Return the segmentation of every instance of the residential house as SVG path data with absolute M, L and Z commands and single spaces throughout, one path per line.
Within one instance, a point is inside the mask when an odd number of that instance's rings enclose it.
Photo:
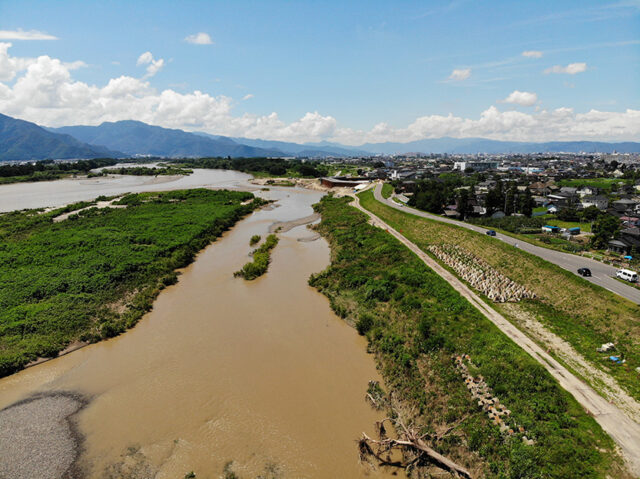
M 587 196 L 594 196 L 598 195 L 599 190 L 595 187 L 589 186 L 583 186 L 577 190 L 577 194 L 582 198 L 586 197 Z
M 545 196 L 551 193 L 551 189 L 548 187 L 546 183 L 540 182 L 535 182 L 530 185 L 529 184 L 529 189 L 533 195 L 540 196 Z
M 621 230 L 616 239 L 608 242 L 608 249 L 618 253 L 628 255 L 634 250 L 640 253 L 640 228 L 634 227 L 632 228 L 628 228 Z
M 551 194 L 547 196 L 548 202 L 554 205 L 558 208 L 562 209 L 563 208 L 567 208 L 573 204 L 573 198 L 568 196 L 557 194 Z
M 493 180 L 487 180 L 485 181 L 479 182 L 475 187 L 474 192 L 477 194 L 487 194 L 489 190 L 494 189 L 497 183 L 497 182 Z
M 558 194 L 568 197 L 573 197 L 577 196 L 577 188 L 573 187 L 562 187 L 561 186 L 560 191 Z
M 586 209 L 591 206 L 596 206 L 599 210 L 603 211 L 607 209 L 609 205 L 609 202 L 607 197 L 603 195 L 597 195 L 595 196 L 586 196 L 582 197 L 581 202 L 582 207 Z
M 628 211 L 631 212 L 635 211 L 638 202 L 634 200 L 630 199 L 622 198 L 624 199 L 617 200 L 612 203 L 612 206 L 615 211 L 619 213 L 623 213 Z

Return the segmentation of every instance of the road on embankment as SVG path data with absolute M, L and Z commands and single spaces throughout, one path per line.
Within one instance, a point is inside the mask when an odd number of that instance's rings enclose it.
M 503 234 L 497 233 L 495 238 L 527 252 L 537 256 L 577 275 L 577 269 L 584 267 L 590 268 L 593 276 L 583 278 L 635 303 L 640 305 L 640 289 L 629 286 L 615 279 L 616 268 L 591 259 L 534 245 Z M 374 192 L 375 199 L 400 211 L 404 211 L 417 216 L 458 226 L 475 231 L 486 235 L 487 228 L 482 227 L 432 214 L 406 206 L 400 206 L 394 200 L 382 198 L 382 184 L 376 184 Z
M 371 218 L 372 224 L 386 230 L 413 252 L 429 267 L 445 280 L 506 335 L 535 359 L 592 415 L 602 428 L 618 444 L 631 471 L 640 478 L 640 426 L 617 407 L 604 399 L 593 389 L 570 372 L 526 335 L 486 303 L 465 284 L 424 252 L 420 248 L 375 215 L 362 207 L 354 194 L 355 206 Z M 380 184 L 375 189 L 376 197 L 383 201 L 380 192 Z

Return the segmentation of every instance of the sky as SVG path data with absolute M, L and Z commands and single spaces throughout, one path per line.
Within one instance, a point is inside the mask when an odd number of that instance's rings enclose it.
M 604 1 L 577 0 L 495 1 L 470 0 L 422 1 L 226 1 L 58 1 L 0 0 L 0 113 L 50 127 L 133 119 L 160 126 L 230 136 L 301 142 L 333 141 L 356 146 L 368 142 L 405 141 L 444 137 L 476 137 L 520 141 L 585 140 L 640 141 L 640 0 Z

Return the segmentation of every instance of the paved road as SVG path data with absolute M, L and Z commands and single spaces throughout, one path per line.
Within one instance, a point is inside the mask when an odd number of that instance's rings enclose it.
M 640 305 L 640 289 L 629 286 L 613 278 L 615 276 L 616 268 L 591 259 L 538 246 L 518 240 L 509 236 L 497 233 L 496 238 L 557 265 L 577 275 L 577 268 L 588 267 L 592 273 L 592 277 L 584 279 L 603 287 L 635 303 Z M 400 206 L 390 199 L 384 199 L 381 194 L 382 184 L 377 184 L 374 191 L 374 195 L 377 200 L 398 210 L 408 212 L 422 217 L 463 227 L 481 233 L 486 233 L 487 229 L 479 226 L 435 215 L 406 206 Z
M 541 364 L 595 419 L 620 447 L 624 457 L 632 473 L 640 477 L 640 425 L 627 416 L 624 412 L 604 399 L 594 390 L 575 376 L 499 313 L 486 303 L 465 284 L 397 231 L 370 212 L 360 206 L 358 198 L 355 196 L 355 206 L 361 210 L 371 218 L 373 224 L 384 228 L 417 255 L 426 265 L 432 269 L 444 279 L 505 334 Z

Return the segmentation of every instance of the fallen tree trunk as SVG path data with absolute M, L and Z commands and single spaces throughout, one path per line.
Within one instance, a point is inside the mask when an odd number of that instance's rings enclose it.
M 428 446 L 416 432 L 407 428 L 401 422 L 396 421 L 402 428 L 401 438 L 397 439 L 389 438 L 385 437 L 385 430 L 383 425 L 384 421 L 378 424 L 380 439 L 373 439 L 363 433 L 359 443 L 360 454 L 363 459 L 370 455 L 376 458 L 382 465 L 386 465 L 405 468 L 419 461 L 425 455 L 439 466 L 468 479 L 473 479 L 471 474 L 468 470 L 449 459 Z M 391 460 L 390 453 L 394 450 L 411 451 L 417 454 L 417 457 L 406 463 L 399 461 L 395 461 Z M 386 453 L 387 457 L 383 457 Z

